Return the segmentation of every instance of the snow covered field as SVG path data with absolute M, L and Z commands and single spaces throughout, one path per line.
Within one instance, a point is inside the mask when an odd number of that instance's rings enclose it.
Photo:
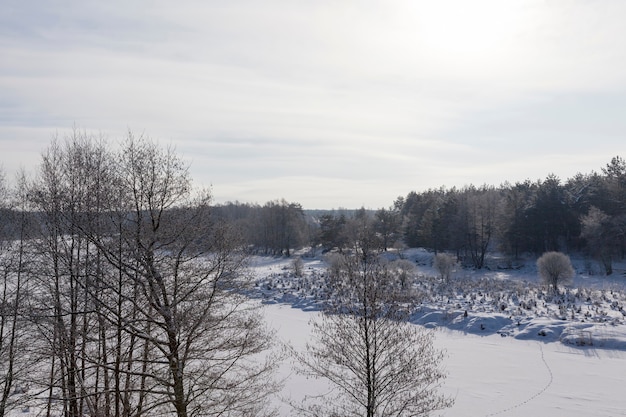
M 457 271 L 453 285 L 439 286 L 424 253 L 415 252 L 411 259 L 418 267 L 419 281 L 414 284 L 419 299 L 414 308 L 413 323 L 433 329 L 436 346 L 447 351 L 443 365 L 448 375 L 441 390 L 456 401 L 452 407 L 432 415 L 446 417 L 560 417 L 607 417 L 626 416 L 626 320 L 624 314 L 626 281 L 621 264 L 616 275 L 610 278 L 585 274 L 581 265 L 573 284 L 562 297 L 551 297 L 541 290 L 532 264 L 505 270 Z M 324 293 L 321 277 L 327 266 L 321 257 L 304 258 L 304 275 L 296 278 L 291 265 L 294 259 L 284 258 L 256 257 L 250 268 L 257 282 L 251 303 L 260 303 L 268 326 L 275 329 L 277 340 L 301 350 L 310 339 L 310 321 L 319 315 Z M 295 412 L 289 403 L 298 404 L 304 396 L 324 395 L 331 388 L 324 380 L 309 380 L 294 373 L 294 363 L 287 357 L 281 362 L 278 377 L 286 382 L 280 394 L 272 401 L 283 417 L 294 416 Z M 41 416 L 39 408 L 14 409 L 9 416 Z
M 462 297 L 455 291 L 444 296 L 434 294 L 425 298 L 414 321 L 432 327 L 436 334 L 436 344 L 448 353 L 443 365 L 449 374 L 441 390 L 456 399 L 454 406 L 437 414 L 445 417 L 528 416 L 606 417 L 626 415 L 625 375 L 626 371 L 626 326 L 623 321 L 624 277 L 609 279 L 579 274 L 569 291 L 570 297 L 565 303 L 560 299 L 552 299 L 532 288 L 538 280 L 530 267 L 507 272 L 487 271 L 471 272 L 469 279 L 483 284 L 509 280 L 518 286 L 496 288 L 491 293 L 477 288 L 469 289 Z M 296 280 L 289 271 L 289 260 L 258 258 L 255 268 L 259 278 L 266 320 L 282 341 L 301 349 L 309 338 L 309 322 L 318 312 L 322 290 L 306 279 L 323 272 L 324 264 L 318 259 L 305 260 L 306 273 L 303 279 Z M 293 374 L 292 364 L 288 360 L 281 366 L 281 376 L 287 380 L 281 396 L 297 402 L 305 395 L 323 394 L 329 387 L 322 381 L 312 380 Z M 290 406 L 277 399 L 282 416 L 294 415 Z M 519 308 L 532 300 L 540 301 L 530 308 Z M 475 291 L 483 296 L 482 302 L 471 295 Z M 513 297 L 507 293 L 507 288 L 517 288 Z M 468 309 L 468 317 L 463 317 L 463 312 Z M 498 281 L 483 281 L 492 278 Z
M 478 336 L 445 329 L 436 331 L 436 345 L 446 350 L 448 356 L 443 365 L 449 373 L 442 391 L 455 398 L 455 406 L 439 414 L 446 417 L 524 416 L 611 417 L 626 415 L 625 375 L 626 369 L 626 351 L 595 349 L 591 347 L 576 348 L 557 343 L 546 343 L 535 341 L 522 341 L 497 335 Z M 265 317 L 282 342 L 289 342 L 297 348 L 302 348 L 309 335 L 309 320 L 319 313 L 303 311 L 286 305 L 273 304 L 264 306 Z M 281 368 L 281 377 L 288 379 L 281 395 L 296 402 L 306 394 L 311 395 L 322 394 L 327 387 L 323 381 L 307 380 L 303 377 L 293 374 L 290 362 L 286 361 Z M 276 399 L 282 416 L 292 416 L 292 407 Z

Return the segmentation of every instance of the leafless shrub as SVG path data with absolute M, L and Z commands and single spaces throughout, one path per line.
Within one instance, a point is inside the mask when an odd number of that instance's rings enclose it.
M 297 277 L 302 277 L 303 273 L 304 264 L 302 260 L 298 255 L 297 257 L 296 257 L 292 260 L 291 264 L 293 271 L 294 275 Z
M 545 252 L 537 261 L 538 272 L 543 282 L 547 285 L 552 288 L 554 292 L 558 292 L 558 285 L 570 283 L 575 274 L 569 257 L 561 252 Z
M 441 276 L 442 280 L 446 282 L 449 282 L 451 274 L 453 270 L 456 263 L 454 257 L 446 253 L 440 253 L 436 254 L 433 261 L 433 266 Z

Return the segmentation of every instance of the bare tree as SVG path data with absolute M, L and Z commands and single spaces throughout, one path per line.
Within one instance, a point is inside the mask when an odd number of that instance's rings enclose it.
M 436 392 L 445 376 L 440 367 L 444 354 L 433 347 L 433 333 L 408 322 L 408 310 L 397 302 L 395 280 L 389 269 L 372 257 L 354 256 L 346 259 L 340 275 L 329 282 L 332 292 L 328 304 L 328 308 L 320 318 L 313 322 L 313 339 L 302 353 L 294 353 L 301 364 L 300 372 L 313 377 L 326 379 L 336 388 L 331 397 L 325 395 L 323 403 L 305 403 L 298 409 L 302 414 L 313 416 L 427 416 L 433 411 L 450 406 L 452 401 Z
M 366 260 L 366 258 L 374 256 L 382 252 L 381 240 L 376 231 L 374 215 L 363 207 L 359 208 L 361 209 L 356 210 L 353 217 L 348 220 L 344 228 L 346 239 L 350 249 L 353 253 L 357 254 Z
M 12 396 L 12 394 L 22 394 L 27 384 L 28 371 L 33 362 L 28 356 L 28 342 L 27 335 L 29 331 L 28 324 L 24 317 L 24 298 L 26 275 L 25 266 L 27 262 L 26 239 L 27 220 L 24 193 L 20 193 L 18 187 L 12 199 L 0 170 L 0 326 L 0 417 L 7 415 L 11 409 L 18 405 L 23 396 Z
M 545 252 L 537 261 L 538 272 L 543 282 L 553 289 L 554 292 L 558 292 L 558 284 L 565 284 L 571 281 L 575 274 L 569 257 L 561 252 Z
M 409 292 L 411 285 L 413 281 L 416 268 L 414 263 L 406 259 L 396 259 L 389 263 L 385 268 L 389 270 L 390 274 L 398 280 L 399 290 L 403 293 L 408 297 L 412 297 L 414 295 Z
M 485 261 L 485 257 L 490 245 L 492 237 L 495 233 L 496 219 L 496 209 L 498 202 L 498 192 L 492 187 L 483 186 L 479 189 L 470 188 L 465 191 L 465 196 L 464 207 L 462 215 L 465 222 L 464 226 L 467 239 L 466 243 L 470 253 L 473 265 L 477 269 L 483 268 Z
M 47 415 L 61 413 L 67 417 L 90 415 L 124 417 L 173 413 L 178 416 L 217 415 L 264 415 L 267 394 L 275 388 L 270 376 L 275 364 L 269 355 L 267 361 L 252 361 L 252 357 L 265 351 L 272 341 L 257 310 L 241 293 L 247 284 L 243 246 L 231 230 L 212 221 L 209 192 L 194 192 L 186 163 L 171 149 L 163 149 L 147 139 L 130 136 L 118 153 L 83 132 L 76 132 L 64 142 L 54 142 L 44 155 L 40 175 L 28 192 L 42 222 L 37 250 L 40 255 L 37 298 L 34 302 L 41 339 L 49 346 L 41 352 L 46 359 L 47 382 L 39 381 L 48 396 Z
M 98 269 L 95 260 L 95 251 L 82 231 L 85 220 L 85 214 L 93 210 L 92 190 L 89 186 L 93 174 L 91 160 L 95 155 L 104 153 L 103 142 L 97 143 L 85 133 L 75 129 L 72 135 L 64 141 L 54 140 L 43 156 L 39 176 L 29 188 L 30 202 L 40 218 L 39 237 L 35 240 L 41 261 L 35 275 L 38 287 L 35 312 L 42 338 L 48 343 L 47 350 L 41 350 L 41 355 L 48 359 L 47 396 L 47 416 L 60 412 L 67 416 L 79 416 L 96 411 L 93 394 L 99 390 L 91 384 L 94 380 L 89 372 L 93 368 L 85 366 L 96 336 L 92 331 L 96 317 L 93 313 L 94 300 L 89 291 L 89 282 L 98 281 L 92 276 Z
M 297 277 L 302 277 L 303 274 L 304 264 L 301 257 L 298 256 L 292 259 L 291 265 L 293 270 L 294 275 Z
M 434 256 L 433 263 L 434 268 L 439 272 L 443 281 L 447 283 L 450 279 L 450 276 L 456 263 L 454 257 L 446 253 L 440 252 Z
M 301 247 L 304 241 L 306 226 L 303 209 L 299 203 L 290 203 L 283 199 L 279 200 L 267 202 L 261 209 L 261 215 L 257 226 L 260 230 L 260 246 L 264 246 L 266 254 L 283 254 L 289 257 L 292 250 Z
M 271 341 L 259 314 L 240 293 L 246 282 L 244 271 L 245 255 L 235 236 L 228 230 L 213 223 L 210 214 L 210 195 L 206 192 L 194 193 L 186 164 L 170 149 L 162 149 L 146 138 L 137 139 L 130 135 L 118 156 L 121 207 L 111 207 L 108 213 L 122 213 L 110 217 L 119 242 L 114 244 L 110 237 L 96 234 L 89 237 L 112 267 L 118 269 L 123 282 L 121 286 L 112 286 L 108 289 L 116 299 L 123 298 L 126 307 L 121 309 L 114 303 L 105 303 L 100 307 L 114 322 L 122 325 L 124 334 L 143 341 L 146 347 L 143 369 L 128 371 L 134 374 L 149 375 L 142 387 L 141 395 L 146 395 L 146 407 L 173 411 L 180 417 L 199 415 L 263 415 L 266 395 L 275 388 L 270 377 L 273 366 L 272 361 L 255 363 L 248 358 L 267 349 Z
M 619 233 L 615 233 L 612 222 L 612 218 L 601 210 L 594 206 L 591 206 L 587 214 L 581 218 L 582 229 L 581 236 L 587 240 L 587 246 L 590 254 L 598 259 L 603 266 L 607 276 L 612 274 L 613 270 L 613 254 L 619 240 Z

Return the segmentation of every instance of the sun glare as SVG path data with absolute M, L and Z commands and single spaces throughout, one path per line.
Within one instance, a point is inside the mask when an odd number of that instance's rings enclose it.
M 511 47 L 520 28 L 523 14 L 515 2 L 506 2 L 498 0 L 449 1 L 405 2 L 405 13 L 402 17 L 406 29 L 411 31 L 409 37 L 421 53 L 432 59 L 446 63 L 452 62 L 477 65 L 488 64 L 492 61 L 504 58 Z

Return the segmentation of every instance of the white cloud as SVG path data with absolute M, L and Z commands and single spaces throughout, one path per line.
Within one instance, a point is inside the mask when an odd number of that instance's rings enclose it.
M 585 173 L 619 152 L 626 84 L 626 28 L 621 22 L 626 6 L 616 2 L 464 1 L 428 1 L 360 2 L 184 2 L 175 6 L 168 2 L 83 2 L 74 4 L 3 2 L 0 18 L 0 141 L 5 169 L 13 170 L 17 164 L 34 165 L 52 133 L 76 126 L 120 138 L 128 127 L 174 145 L 192 162 L 196 181 L 214 184 L 216 198 L 261 201 L 285 196 L 311 207 L 390 205 L 394 197 L 414 189 L 540 177 L 576 164 Z M 559 160 L 544 155 L 566 155 Z

